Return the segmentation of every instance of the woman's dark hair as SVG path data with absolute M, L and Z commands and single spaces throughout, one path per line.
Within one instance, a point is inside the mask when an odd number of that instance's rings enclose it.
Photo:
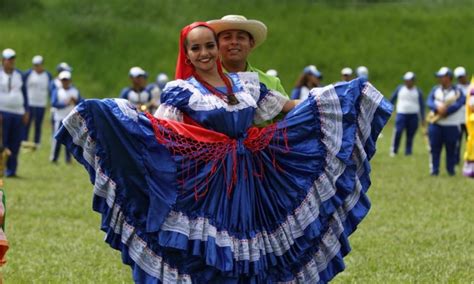
M 302 73 L 295 83 L 295 88 L 299 88 L 305 86 L 311 89 L 312 88 L 317 87 L 316 85 L 312 84 L 311 80 L 310 82 L 310 77 L 315 75 L 313 75 L 309 73 Z
M 208 27 L 204 26 L 198 26 L 195 28 L 206 28 L 208 29 L 213 33 L 214 39 L 217 45 L 217 47 L 219 47 L 218 44 L 218 39 L 216 34 L 213 30 Z M 187 36 L 184 41 L 184 47 L 187 52 L 188 43 Z

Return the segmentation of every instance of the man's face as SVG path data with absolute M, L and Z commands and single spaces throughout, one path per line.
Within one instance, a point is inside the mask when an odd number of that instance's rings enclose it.
M 146 84 L 147 81 L 145 76 L 139 76 L 135 77 L 131 77 L 131 79 L 133 87 L 138 88 L 143 88 L 147 85 Z
M 68 89 L 69 88 L 71 84 L 71 80 L 67 79 L 62 79 L 61 82 L 64 89 Z
M 461 76 L 457 78 L 457 79 L 459 83 L 464 85 L 468 83 L 467 76 Z
M 3 59 L 2 62 L 3 68 L 8 70 L 13 69 L 14 69 L 15 65 L 15 57 L 8 59 Z
M 404 81 L 406 86 L 406 87 L 411 88 L 414 86 L 414 80 L 406 80 Z
M 44 71 L 44 68 L 42 64 L 37 64 L 33 65 L 33 69 L 37 72 L 40 73 Z
M 445 88 L 450 87 L 452 82 L 452 78 L 448 75 L 443 75 L 445 76 L 440 76 L 438 79 L 440 84 Z
M 243 62 L 247 61 L 247 57 L 253 48 L 255 44 L 253 39 L 248 32 L 240 30 L 227 30 L 222 32 L 218 34 L 219 49 L 221 57 L 224 63 L 227 62 Z

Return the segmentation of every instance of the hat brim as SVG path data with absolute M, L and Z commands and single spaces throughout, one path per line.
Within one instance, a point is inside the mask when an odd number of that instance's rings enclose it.
M 447 76 L 452 77 L 452 74 L 448 72 L 446 73 L 435 73 L 435 77 L 439 78 L 442 77 Z
M 266 40 L 267 34 L 267 27 L 262 22 L 255 20 L 238 21 L 228 20 L 212 20 L 207 22 L 214 30 L 218 34 L 224 31 L 229 30 L 242 30 L 247 32 L 252 35 L 255 43 L 255 48 L 261 44 Z

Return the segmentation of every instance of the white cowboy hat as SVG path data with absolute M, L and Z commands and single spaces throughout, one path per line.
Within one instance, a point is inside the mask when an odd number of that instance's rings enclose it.
M 255 43 L 255 48 L 265 41 L 267 34 L 267 28 L 265 24 L 260 21 L 256 20 L 249 20 L 245 17 L 240 15 L 227 15 L 218 20 L 212 20 L 207 22 L 215 31 L 217 35 L 221 32 L 228 30 L 242 30 L 247 32 L 252 35 Z

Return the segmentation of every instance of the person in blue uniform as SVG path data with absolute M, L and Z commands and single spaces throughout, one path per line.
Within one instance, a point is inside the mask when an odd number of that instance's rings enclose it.
M 8 157 L 5 175 L 8 177 L 17 177 L 18 157 L 21 142 L 24 136 L 24 128 L 29 118 L 28 105 L 28 99 L 22 73 L 15 66 L 16 52 L 12 49 L 8 48 L 2 51 L 2 68 L 0 68 L 0 114 L 2 122 L 3 146 L 9 149 L 12 154 Z
M 365 66 L 358 66 L 356 69 L 356 76 L 360 78 L 365 78 L 363 79 L 369 80 L 369 71 L 367 67 Z
M 466 70 L 463 66 L 459 66 L 454 69 L 454 78 L 456 78 L 457 82 L 455 85 L 459 90 L 463 92 L 467 99 L 469 92 L 469 86 L 470 86 Z M 460 126 L 460 137 L 457 145 L 456 152 L 457 160 L 457 166 L 461 161 L 461 149 L 463 141 L 467 140 L 468 136 L 466 124 L 466 117 L 459 115 L 460 122 L 459 120 Z M 466 109 L 465 105 L 460 108 L 460 113 L 466 113 Z M 463 136 L 465 137 L 463 140 Z
M 31 125 L 34 121 L 34 136 L 33 141 L 37 147 L 41 144 L 41 136 L 42 124 L 44 117 L 45 111 L 50 95 L 49 90 L 52 80 L 52 76 L 48 71 L 44 69 L 44 61 L 42 56 L 38 55 L 35 55 L 32 60 L 33 67 L 24 73 L 24 82 L 26 86 L 28 97 L 30 116 L 26 128 L 24 140 L 27 142 Z
M 60 62 L 56 67 L 57 76 L 51 81 L 49 89 L 51 97 L 50 99 L 52 103 L 52 95 L 55 91 L 57 89 L 61 88 L 62 86 L 61 80 L 58 78 L 59 74 L 63 71 L 68 71 L 72 74 L 73 69 L 69 64 L 65 62 Z M 50 119 L 52 130 L 53 135 L 55 131 L 55 123 L 54 114 L 56 109 L 52 106 L 51 105 L 50 112 L 51 117 Z M 52 143 L 56 143 L 53 140 Z
M 348 82 L 352 80 L 353 78 L 353 70 L 349 67 L 344 67 L 341 71 L 341 81 L 344 82 Z
M 397 154 L 403 131 L 406 131 L 406 138 L 405 155 L 411 155 L 413 151 L 413 141 L 420 122 L 424 124 L 424 104 L 422 91 L 415 85 L 415 74 L 412 72 L 406 72 L 403 77 L 404 84 L 398 86 L 392 95 L 390 100 L 392 104 L 396 104 L 396 111 L 395 128 L 390 153 L 392 157 Z
M 52 96 L 52 100 L 51 105 L 55 108 L 54 117 L 54 127 L 56 132 L 62 125 L 62 122 L 72 110 L 82 99 L 79 91 L 76 87 L 72 86 L 72 76 L 71 72 L 64 70 L 58 76 L 59 81 L 60 79 L 61 85 L 59 88 L 54 89 Z M 57 163 L 59 157 L 61 145 L 53 138 L 51 147 L 50 162 Z M 66 163 L 71 163 L 71 153 L 67 148 L 65 151 L 65 159 Z
M 161 95 L 165 87 L 165 86 L 169 81 L 168 75 L 164 73 L 159 73 L 156 78 L 155 82 L 150 84 L 146 87 L 146 89 L 152 96 L 153 105 L 156 107 L 159 107 Z
M 462 91 L 463 91 L 466 97 L 469 95 L 469 89 L 470 85 L 466 69 L 462 66 L 459 66 L 454 69 L 454 76 L 457 80 L 456 87 Z M 465 118 L 463 117 L 460 122 L 461 128 L 461 137 L 460 141 L 464 140 L 463 139 L 463 134 L 465 137 L 466 140 L 468 136 Z M 464 112 L 466 111 L 465 106 L 463 106 L 461 111 Z M 458 147 L 460 153 L 460 147 Z
M 460 139 L 460 118 L 465 116 L 462 109 L 465 103 L 465 94 L 452 83 L 453 77 L 452 71 L 447 67 L 443 67 L 435 74 L 438 79 L 439 85 L 434 86 L 427 98 L 427 105 L 431 111 L 429 118 L 430 122 L 428 130 L 431 150 L 430 174 L 434 176 L 439 175 L 439 170 L 441 151 L 444 146 L 446 150 L 446 168 L 449 175 L 454 177 L 455 173 L 455 166 L 459 159 L 458 154 L 456 149 Z
M 298 99 L 303 100 L 307 98 L 311 89 L 317 87 L 321 87 L 321 81 L 324 75 L 313 65 L 309 65 L 304 68 L 302 73 L 299 78 L 291 94 L 291 99 Z
M 120 94 L 120 98 L 126 99 L 136 106 L 145 110 L 154 108 L 153 99 L 152 95 L 149 89 L 147 89 L 147 79 L 148 75 L 145 70 L 139 67 L 132 67 L 129 71 L 129 75 L 131 86 L 123 88 Z
M 370 184 L 369 161 L 375 153 L 375 139 L 390 116 L 392 106 L 372 85 L 361 79 L 342 85 L 314 89 L 305 101 L 289 100 L 286 96 L 261 84 L 257 72 L 225 73 L 220 64 L 215 32 L 204 22 L 197 22 L 185 27 L 181 32 L 176 79 L 168 83 L 161 97 L 161 104 L 155 115 L 141 112 L 124 99 L 87 100 L 75 108 L 55 137 L 69 148 L 89 172 L 94 188 L 94 209 L 103 215 L 101 227 L 106 233 L 105 241 L 121 252 L 123 261 L 132 267 L 134 281 L 138 283 L 274 283 L 282 282 L 326 283 L 344 268 L 343 258 L 350 250 L 348 238 L 371 207 L 366 192 Z M 287 113 L 282 121 L 260 128 L 253 126 L 276 116 L 281 112 Z

